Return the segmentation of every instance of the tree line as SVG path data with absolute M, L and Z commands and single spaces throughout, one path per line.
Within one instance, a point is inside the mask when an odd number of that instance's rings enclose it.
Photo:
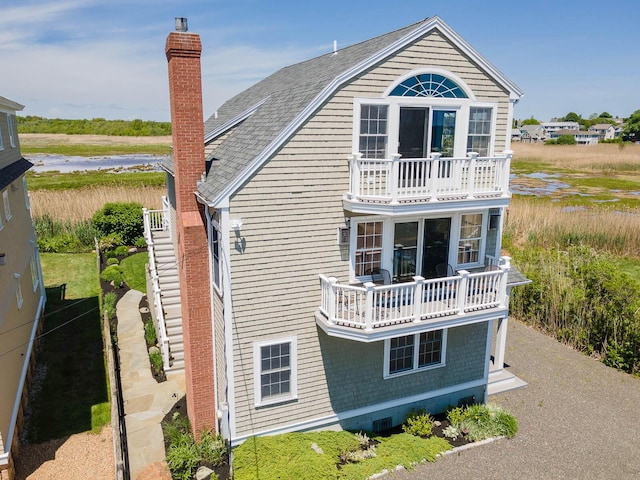
M 76 120 L 66 119 L 49 119 L 37 116 L 19 116 L 18 121 L 18 133 L 79 134 L 87 134 L 117 136 L 160 136 L 171 135 L 171 122 L 144 121 L 139 119 L 129 120 L 108 120 L 100 118 Z

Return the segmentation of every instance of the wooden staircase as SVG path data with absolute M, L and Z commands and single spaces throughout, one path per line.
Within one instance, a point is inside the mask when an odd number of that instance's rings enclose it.
M 184 345 L 182 329 L 181 301 L 180 296 L 180 284 L 177 266 L 177 259 L 173 244 L 167 231 L 154 231 L 153 236 L 156 264 L 161 292 L 161 300 L 165 321 L 165 326 L 169 342 L 170 360 L 170 369 L 165 369 L 165 373 L 178 372 L 184 372 Z

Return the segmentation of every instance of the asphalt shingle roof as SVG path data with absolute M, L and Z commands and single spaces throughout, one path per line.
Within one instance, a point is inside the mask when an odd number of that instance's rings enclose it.
M 0 191 L 6 187 L 21 176 L 33 166 L 33 164 L 24 158 L 20 158 L 20 159 L 6 166 L 0 170 Z

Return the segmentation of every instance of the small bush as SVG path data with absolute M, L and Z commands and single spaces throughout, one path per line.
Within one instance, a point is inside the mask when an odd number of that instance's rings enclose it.
M 106 265 L 109 266 L 113 265 L 117 265 L 119 264 L 119 260 L 117 258 L 113 257 L 109 257 L 106 261 Z
M 135 238 L 133 245 L 137 248 L 146 248 L 147 246 L 147 244 L 145 238 L 142 236 Z
M 172 474 L 172 478 L 182 480 L 190 480 L 193 476 L 194 471 L 201 461 L 200 455 L 196 444 L 193 442 L 183 442 L 176 444 L 171 444 L 168 449 L 166 457 L 167 462 Z
M 144 326 L 145 338 L 147 345 L 150 346 L 154 345 L 158 342 L 157 341 L 156 333 L 154 324 L 152 320 L 148 320 L 145 324 Z
M 479 441 L 488 438 L 503 435 L 510 438 L 516 434 L 518 427 L 515 417 L 498 406 L 487 404 L 478 404 L 467 407 L 467 417 L 461 424 L 462 431 L 468 431 L 468 438 L 473 441 Z
M 433 428 L 433 418 L 421 408 L 419 411 L 411 410 L 405 422 L 402 426 L 403 431 L 412 435 L 426 438 L 431 436 Z
M 149 357 L 151 365 L 154 371 L 159 373 L 163 371 L 163 362 L 162 355 L 159 351 L 149 352 Z
M 457 426 L 461 424 L 467 417 L 467 412 L 465 408 L 459 407 L 455 407 L 448 410 L 446 414 L 447 419 L 451 425 Z
M 105 294 L 103 300 L 103 309 L 107 314 L 109 321 L 116 317 L 116 303 L 117 297 L 114 292 L 110 292 Z
M 99 247 L 100 251 L 106 252 L 111 251 L 117 247 L 124 244 L 123 239 L 121 234 L 115 233 L 110 234 L 101 236 L 99 239 Z
M 125 257 L 129 255 L 129 249 L 127 246 L 123 245 L 116 247 L 114 251 L 117 257 L 118 256 L 123 256 Z
M 211 464 L 214 466 L 220 466 L 226 461 L 227 455 L 227 451 L 225 442 L 221 435 L 217 435 L 208 430 L 201 433 L 201 439 L 198 446 L 201 457 L 203 461 Z
M 104 281 L 109 282 L 113 282 L 113 284 L 116 288 L 120 288 L 124 283 L 121 266 L 117 265 L 113 265 L 108 267 L 100 274 L 100 278 Z

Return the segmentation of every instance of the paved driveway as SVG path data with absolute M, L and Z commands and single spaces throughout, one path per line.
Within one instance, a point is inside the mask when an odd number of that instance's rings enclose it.
M 516 437 L 467 450 L 438 460 L 435 464 L 422 465 L 411 472 L 397 472 L 390 479 L 410 480 L 432 478 L 447 479 L 640 479 L 640 380 L 609 368 L 560 344 L 554 340 L 514 320 L 510 320 L 505 361 L 510 365 L 510 370 L 529 384 L 526 388 L 490 397 L 490 402 L 498 403 L 514 413 L 520 424 Z

